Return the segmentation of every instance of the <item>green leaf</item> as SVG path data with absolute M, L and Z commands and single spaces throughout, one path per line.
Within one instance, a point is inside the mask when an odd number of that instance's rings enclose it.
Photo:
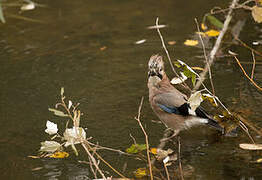
M 133 144 L 128 148 L 127 147 L 126 152 L 131 154 L 135 154 L 140 152 L 144 150 L 146 150 L 146 144 Z
M 3 11 L 1 1 L 0 4 L 0 21 L 1 19 L 2 23 L 5 23 L 6 22 L 3 14 Z
M 192 74 L 192 80 L 191 78 L 193 86 L 195 86 L 196 80 L 196 74 Z
M 62 117 L 68 117 L 68 115 L 63 112 L 52 108 L 48 108 L 49 111 L 54 112 L 55 115 Z
M 208 15 L 207 18 L 211 24 L 212 24 L 217 27 L 221 29 L 223 28 L 223 23 L 214 16 L 210 15 Z

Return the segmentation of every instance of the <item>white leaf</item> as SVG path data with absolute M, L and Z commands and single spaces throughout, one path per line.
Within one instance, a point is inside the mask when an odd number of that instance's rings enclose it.
M 32 2 L 27 4 L 22 5 L 20 9 L 23 11 L 31 10 L 35 9 L 35 4 Z
M 72 105 L 72 101 L 70 100 L 69 99 L 68 108 L 69 109 L 70 109 Z
M 170 157 L 168 155 L 167 157 L 163 159 L 163 163 L 165 164 L 169 161 Z
M 180 71 L 181 77 L 180 78 L 176 77 L 171 80 L 171 84 L 179 84 L 185 81 L 186 79 L 187 81 L 187 78 L 182 71 L 181 73 Z
M 46 130 L 44 131 L 50 135 L 56 134 L 58 130 L 57 126 L 58 125 L 50 121 L 47 121 L 46 123 L 46 127 L 48 128 L 44 129 Z
M 200 91 L 197 91 L 193 94 L 192 94 L 188 100 L 190 106 L 192 111 L 194 112 L 195 110 L 201 103 L 203 101 L 202 96 Z
M 136 41 L 135 44 L 141 44 L 147 41 L 145 40 L 147 39 L 141 39 L 143 40 Z
M 83 128 L 79 127 L 74 127 L 72 128 L 67 128 L 64 133 L 64 139 L 67 141 L 64 146 L 66 147 L 70 145 L 75 144 L 81 143 L 83 139 L 86 139 L 86 133 Z
M 46 142 L 41 142 L 41 146 L 40 151 L 47 152 L 54 152 L 60 149 L 61 148 L 61 144 L 55 141 L 44 141 Z
M 247 150 L 262 150 L 262 144 L 248 144 L 242 143 L 244 144 L 239 144 L 240 148 Z

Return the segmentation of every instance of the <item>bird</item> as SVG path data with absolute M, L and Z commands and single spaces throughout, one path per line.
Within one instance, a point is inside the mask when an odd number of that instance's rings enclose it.
M 165 72 L 164 66 L 164 62 L 162 56 L 158 55 L 152 55 L 149 60 L 148 65 L 148 83 L 147 83 L 149 91 L 149 100 L 151 107 L 160 120 L 166 125 L 168 129 L 172 129 L 174 133 L 171 137 L 178 135 L 180 131 L 188 129 L 194 126 L 201 125 L 208 125 L 222 132 L 223 132 L 223 128 L 209 115 L 207 114 L 201 106 L 198 107 L 194 110 L 191 109 L 187 96 L 178 90 L 171 84 L 169 79 Z

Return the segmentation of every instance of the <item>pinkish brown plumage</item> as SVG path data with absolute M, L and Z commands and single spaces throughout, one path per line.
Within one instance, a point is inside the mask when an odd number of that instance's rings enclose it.
M 187 96 L 176 89 L 171 83 L 164 70 L 164 63 L 161 56 L 155 55 L 150 58 L 148 65 L 149 70 L 148 75 L 149 100 L 152 108 L 155 113 L 164 124 L 169 128 L 173 129 L 176 135 L 180 131 L 191 127 L 196 125 L 207 124 L 220 130 L 223 128 L 219 126 L 217 122 L 207 115 L 201 107 L 199 107 L 193 112 L 187 102 Z

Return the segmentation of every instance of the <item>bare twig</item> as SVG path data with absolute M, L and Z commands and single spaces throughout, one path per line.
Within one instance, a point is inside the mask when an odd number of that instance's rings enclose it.
M 251 51 L 252 53 L 253 64 L 252 68 L 251 79 L 253 79 L 255 68 L 256 63 L 255 56 L 253 51 Z
M 139 125 L 141 128 L 144 134 L 146 143 L 147 153 L 147 157 L 149 168 L 150 175 L 150 179 L 153 180 L 152 166 L 151 163 L 149 151 L 149 147 L 148 136 L 141 123 L 140 119 L 142 106 L 143 104 L 144 97 L 142 97 L 141 100 L 140 105 L 138 110 L 138 114 L 137 117 L 134 118 L 138 121 Z
M 239 0 L 233 0 L 230 6 L 230 9 L 226 17 L 226 21 L 225 19 L 224 24 L 222 30 L 221 30 L 219 35 L 213 48 L 210 53 L 208 62 L 210 63 L 208 64 L 206 64 L 204 70 L 200 75 L 200 79 L 197 82 L 195 88 L 194 86 L 194 90 L 198 90 L 204 80 L 209 68 L 208 69 L 209 65 L 211 67 L 215 59 L 215 55 L 217 52 L 221 44 L 223 38 L 228 28 L 230 22 L 232 18 L 232 14 L 233 10 L 237 4 Z
M 206 53 L 205 46 L 203 41 L 202 36 L 200 33 L 199 23 L 198 22 L 196 18 L 195 19 L 195 20 L 197 27 L 199 33 L 198 33 L 201 43 L 204 55 L 208 69 L 210 82 L 211 84 L 213 95 L 215 95 L 215 91 L 213 83 L 211 70 L 208 58 Z
M 164 168 L 166 173 L 167 179 L 167 180 L 171 180 L 170 179 L 169 173 L 165 162 L 164 164 Z
M 256 54 L 260 56 L 262 56 L 262 53 L 254 49 L 249 46 L 244 42 L 238 38 L 239 37 L 234 36 L 235 40 L 236 40 L 244 47 L 252 51 Z
M 250 122 L 248 122 L 245 118 L 238 114 L 235 114 L 236 117 L 243 123 L 251 129 L 261 136 L 262 136 L 262 132 L 260 127 L 260 131 L 256 126 L 255 128 L 255 125 Z
M 242 121 L 239 121 L 239 125 L 242 129 L 245 133 L 246 131 L 246 133 L 254 145 L 255 144 L 256 144 L 254 140 L 251 135 L 250 136 L 249 130 L 246 126 Z
M 234 57 L 234 58 L 240 67 L 245 76 L 249 79 L 249 80 L 258 90 L 262 91 L 262 88 L 257 85 L 255 81 L 254 83 L 254 80 L 248 76 L 246 72 L 242 66 L 240 62 L 236 56 L 235 54 Z
M 181 148 L 180 137 L 176 138 L 178 139 L 178 154 L 179 168 L 181 179 L 182 180 L 184 180 L 183 173 L 182 165 L 181 160 Z
M 181 81 L 182 82 L 183 82 L 183 85 L 186 89 L 191 90 L 190 88 L 181 78 L 176 71 L 172 62 L 168 51 L 165 45 L 165 43 L 162 35 L 158 26 L 159 26 L 158 23 L 159 19 L 157 16 L 156 23 L 157 31 L 161 40 L 162 46 L 164 49 L 168 58 L 170 65 L 172 69 L 172 70 L 175 74 Z

